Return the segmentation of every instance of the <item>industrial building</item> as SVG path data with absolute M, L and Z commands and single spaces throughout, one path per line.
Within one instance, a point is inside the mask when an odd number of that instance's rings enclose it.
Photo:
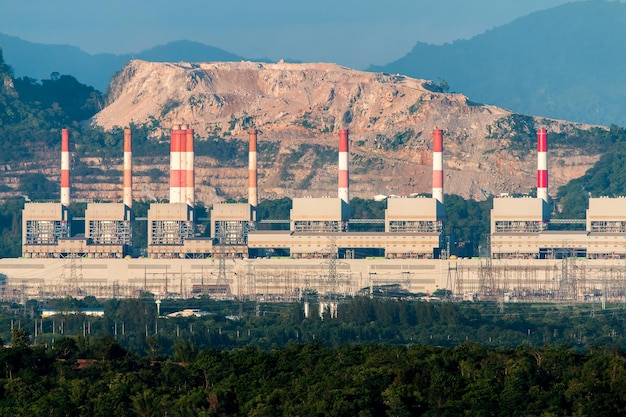
M 132 140 L 130 128 L 124 130 L 124 170 L 123 203 L 88 203 L 85 214 L 85 235 L 72 236 L 71 231 L 70 194 L 70 152 L 69 129 L 62 129 L 61 175 L 61 203 L 48 203 L 26 202 L 22 214 L 23 229 L 22 248 L 22 256 L 29 258 L 61 258 L 82 257 L 105 258 L 121 258 L 128 255 L 132 244 L 132 226 L 131 222 L 132 212 Z
M 249 148 L 248 203 L 222 203 L 214 204 L 211 213 L 210 234 L 214 239 L 216 256 L 235 258 L 245 258 L 249 257 L 248 248 L 249 232 L 256 230 L 256 211 L 258 202 L 257 183 L 257 145 L 258 131 L 254 129 L 249 129 Z
M 565 258 L 618 259 L 626 258 L 626 198 L 590 198 L 586 218 L 584 230 L 560 230 L 556 228 L 556 222 L 551 222 L 551 206 L 548 200 L 548 154 L 546 129 L 538 129 L 538 141 L 537 198 L 526 197 L 514 198 L 505 195 L 494 198 L 491 213 L 491 257 L 495 259 L 561 259 Z
M 248 246 L 251 252 L 260 256 L 286 255 L 294 259 L 321 258 L 348 258 L 384 257 L 392 259 L 431 259 L 439 257 L 445 216 L 443 204 L 443 132 L 439 129 L 434 129 L 433 174 L 433 198 L 388 198 L 385 214 L 385 232 L 354 232 L 349 230 L 350 211 L 349 198 L 349 130 L 339 130 L 338 188 L 338 198 L 325 197 L 317 198 L 305 197 L 293 198 L 289 231 L 253 231 L 248 234 Z
M 548 199 L 548 169 L 547 130 L 538 129 L 537 198 L 502 195 L 492 202 L 489 258 L 452 260 L 444 237 L 443 130 L 433 130 L 433 179 L 432 198 L 387 197 L 383 231 L 365 232 L 351 230 L 349 171 L 349 131 L 339 130 L 338 197 L 293 197 L 288 230 L 260 230 L 257 226 L 257 129 L 249 130 L 248 203 L 216 203 L 211 211 L 210 237 L 199 237 L 196 232 L 195 205 L 194 132 L 185 125 L 173 125 L 170 134 L 170 202 L 150 204 L 147 217 L 148 233 L 147 258 L 132 258 L 132 159 L 130 130 L 124 132 L 124 190 L 122 203 L 89 203 L 85 213 L 85 236 L 71 234 L 69 130 L 62 130 L 61 181 L 61 202 L 26 202 L 23 215 L 23 259 L 0 259 L 0 272 L 7 276 L 3 297 L 29 296 L 44 297 L 87 294 L 105 297 L 131 297 L 147 290 L 161 297 L 207 294 L 218 297 L 253 297 L 267 301 L 297 299 L 303 291 L 312 289 L 321 294 L 361 294 L 382 285 L 397 285 L 411 293 L 429 293 L 446 287 L 459 296 L 516 300 L 582 300 L 590 294 L 599 294 L 616 299 L 626 299 L 626 253 L 626 198 L 590 198 L 585 223 L 579 230 L 562 230 L 551 216 L 552 207 Z
M 194 133 L 193 129 L 189 129 L 187 125 L 174 125 L 170 132 L 170 179 L 169 184 L 170 198 L 169 203 L 151 203 L 148 212 L 148 242 L 147 251 L 148 257 L 158 259 L 167 258 L 202 258 L 211 256 L 213 249 L 213 243 L 211 239 L 196 238 L 194 213 L 195 201 Z

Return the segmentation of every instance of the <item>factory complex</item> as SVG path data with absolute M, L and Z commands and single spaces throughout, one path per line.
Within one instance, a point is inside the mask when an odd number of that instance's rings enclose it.
M 560 230 L 550 218 L 552 208 L 548 201 L 548 149 L 546 129 L 537 130 L 537 197 L 512 198 L 504 194 L 492 201 L 489 257 L 469 259 L 450 259 L 450 241 L 445 235 L 443 129 L 433 129 L 433 168 L 432 197 L 388 197 L 384 218 L 378 221 L 380 231 L 355 231 L 350 215 L 349 130 L 339 130 L 337 198 L 293 197 L 288 230 L 276 230 L 259 227 L 257 173 L 257 129 L 249 130 L 248 203 L 216 203 L 211 210 L 210 237 L 197 236 L 195 213 L 194 131 L 186 125 L 174 125 L 170 132 L 170 202 L 150 204 L 147 216 L 148 243 L 141 258 L 133 255 L 132 131 L 124 130 L 123 202 L 88 203 L 85 213 L 85 234 L 73 235 L 71 230 L 70 193 L 70 130 L 63 129 L 61 137 L 61 202 L 26 202 L 22 214 L 22 258 L 0 260 L 0 272 L 6 276 L 2 288 L 4 298 L 31 297 L 38 298 L 93 295 L 99 297 L 135 297 L 146 291 L 158 297 L 190 297 L 204 294 L 220 298 L 235 297 L 271 301 L 301 299 L 303 294 L 314 292 L 327 298 L 394 290 L 407 296 L 431 294 L 443 289 L 451 291 L 455 297 L 468 299 L 495 298 L 511 300 L 580 301 L 597 298 L 623 300 L 626 296 L 626 204 L 625 198 L 590 198 L 584 230 Z

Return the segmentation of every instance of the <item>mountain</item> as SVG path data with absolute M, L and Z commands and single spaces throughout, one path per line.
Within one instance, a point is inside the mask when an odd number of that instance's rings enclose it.
M 406 56 L 385 65 L 369 67 L 368 71 L 407 75 L 414 78 L 445 81 L 453 91 L 461 92 L 474 101 L 493 104 L 516 113 L 608 126 L 612 124 L 626 126 L 626 52 L 626 3 L 595 0 L 571 3 L 531 14 L 467 40 L 461 40 L 439 46 L 419 43 Z M 104 54 L 91 55 L 73 46 L 36 44 L 0 33 L 0 44 L 6 60 L 11 63 L 16 77 L 28 76 L 39 80 L 49 78 L 51 73 L 70 74 L 80 81 L 104 92 L 112 76 L 133 58 L 156 62 L 189 62 L 240 61 L 249 59 L 213 47 L 190 41 L 178 41 L 136 53 L 120 55 Z
M 333 64 L 314 63 L 296 64 L 280 62 L 275 64 L 247 62 L 185 63 L 159 63 L 133 60 L 112 80 L 106 107 L 92 118 L 92 124 L 107 130 L 130 125 L 153 125 L 152 137 L 166 141 L 172 124 L 187 124 L 196 131 L 199 145 L 224 137 L 239 143 L 243 153 L 235 159 L 204 155 L 196 150 L 199 200 L 211 202 L 221 195 L 236 199 L 245 197 L 247 172 L 246 153 L 247 130 L 252 127 L 259 129 L 259 187 L 261 198 L 336 195 L 338 129 L 350 129 L 351 188 L 354 196 L 369 198 L 378 194 L 430 193 L 432 186 L 432 130 L 436 127 L 445 129 L 446 192 L 480 200 L 503 192 L 524 193 L 532 191 L 536 183 L 536 128 L 547 127 L 555 140 L 551 147 L 551 185 L 556 187 L 582 175 L 599 157 L 602 147 L 590 141 L 582 148 L 579 137 L 592 126 L 515 114 L 494 106 L 475 103 L 460 94 L 448 94 L 435 91 L 432 82 L 403 76 L 360 71 Z M 164 177 L 162 183 L 151 183 L 141 187 L 158 198 L 166 198 L 167 184 Z M 151 159 L 163 173 L 168 171 L 167 159 Z
M 53 72 L 72 75 L 83 83 L 93 86 L 100 91 L 104 91 L 108 85 L 112 76 L 133 58 L 142 59 L 158 62 L 199 61 L 239 61 L 244 58 L 214 47 L 191 41 L 178 41 L 159 46 L 133 54 L 116 55 L 112 54 L 98 54 L 92 55 L 83 51 L 76 47 L 65 45 L 48 45 L 33 43 L 11 36 L 0 33 L 0 44 L 5 60 L 10 63 L 16 78 L 25 76 L 39 80 L 48 79 Z
M 382 66 L 372 66 L 367 70 L 402 74 L 413 77 L 435 80 L 445 80 L 454 91 L 459 91 L 476 101 L 495 104 L 515 112 L 594 124 L 626 126 L 626 2 L 587 1 L 570 3 L 550 9 L 533 13 L 468 40 L 461 40 L 439 46 L 417 43 L 410 53 L 398 60 Z

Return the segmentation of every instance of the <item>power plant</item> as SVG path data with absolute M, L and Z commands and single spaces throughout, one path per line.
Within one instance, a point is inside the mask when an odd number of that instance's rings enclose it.
M 133 297 L 147 290 L 159 297 L 185 297 L 202 294 L 220 297 L 242 297 L 269 300 L 298 299 L 303 292 L 312 290 L 320 294 L 353 295 L 370 292 L 382 286 L 397 286 L 408 294 L 450 290 L 456 297 L 518 300 L 579 301 L 593 294 L 620 300 L 626 296 L 626 218 L 623 198 L 590 198 L 585 230 L 560 230 L 550 218 L 551 207 L 548 201 L 548 155 L 547 130 L 538 128 L 537 198 L 502 196 L 494 198 L 491 213 L 490 254 L 489 258 L 451 259 L 449 244 L 444 237 L 444 131 L 433 128 L 433 168 L 432 197 L 388 197 L 383 231 L 351 231 L 349 167 L 349 130 L 339 130 L 338 159 L 338 197 L 293 197 L 288 230 L 267 230 L 258 227 L 257 146 L 258 130 L 249 130 L 248 203 L 215 203 L 211 212 L 209 237 L 196 237 L 195 200 L 194 133 L 187 125 L 173 125 L 170 132 L 170 202 L 150 204 L 147 217 L 148 242 L 144 257 L 132 257 L 132 131 L 124 130 L 123 203 L 89 203 L 85 212 L 85 235 L 72 235 L 70 228 L 70 130 L 62 129 L 61 164 L 61 203 L 25 203 L 23 215 L 22 259 L 0 259 L 0 272 L 7 276 L 2 289 L 4 297 L 24 296 L 45 297 L 92 295 L 103 297 Z

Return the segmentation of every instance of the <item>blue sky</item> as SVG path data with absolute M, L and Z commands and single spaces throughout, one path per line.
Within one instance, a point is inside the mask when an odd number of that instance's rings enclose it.
M 418 41 L 437 44 L 466 39 L 530 13 L 570 2 L 570 0 L 318 0 L 308 1 L 286 0 L 166 0 L 109 0 L 103 1 L 81 0 L 0 0 L 0 32 L 37 43 L 74 45 L 90 53 L 131 53 L 176 40 L 187 39 L 218 47 L 249 58 L 285 58 L 313 61 L 333 62 L 359 69 L 375 64 L 384 64 L 404 56 Z

